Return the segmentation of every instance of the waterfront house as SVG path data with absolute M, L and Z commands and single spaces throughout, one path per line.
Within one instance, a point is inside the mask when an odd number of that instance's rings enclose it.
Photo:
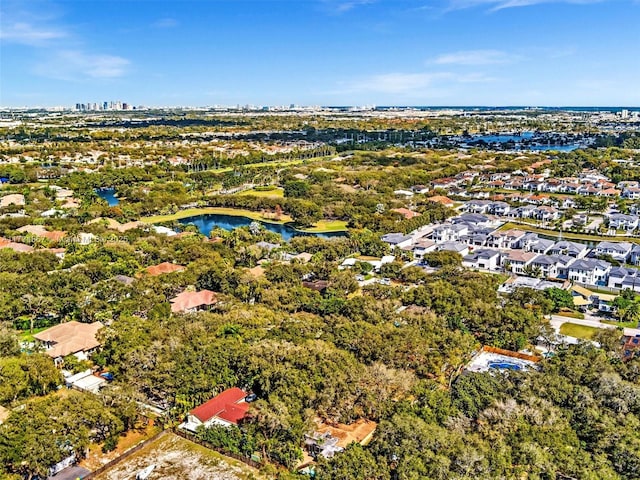
M 628 215 L 619 213 L 615 213 L 607 216 L 608 224 L 609 228 L 618 230 L 619 229 L 630 231 L 635 230 L 638 226 L 639 220 L 637 216 L 633 215 Z

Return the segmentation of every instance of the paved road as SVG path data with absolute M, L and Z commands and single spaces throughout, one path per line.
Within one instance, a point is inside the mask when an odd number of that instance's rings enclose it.
M 590 327 L 606 329 L 613 329 L 618 328 L 614 325 L 606 324 L 601 322 L 599 318 L 591 315 L 585 314 L 585 319 L 578 319 L 560 316 L 558 315 L 551 315 L 550 325 L 559 332 L 560 325 L 567 322 Z M 626 335 L 633 336 L 640 335 L 640 328 L 624 328 L 624 334 Z

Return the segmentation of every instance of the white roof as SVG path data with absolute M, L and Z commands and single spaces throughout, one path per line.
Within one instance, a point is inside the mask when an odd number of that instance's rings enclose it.
M 354 266 L 356 263 L 357 259 L 355 258 L 346 258 L 342 263 L 343 266 Z
M 380 263 L 383 264 L 391 263 L 395 260 L 395 256 L 391 255 L 386 255 L 381 258 Z
M 73 386 L 79 389 L 97 393 L 98 389 L 107 381 L 103 378 L 92 375 L 89 375 L 73 383 Z

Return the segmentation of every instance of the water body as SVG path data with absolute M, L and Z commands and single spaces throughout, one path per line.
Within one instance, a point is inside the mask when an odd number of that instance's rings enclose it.
M 534 134 L 533 132 L 524 132 L 520 135 L 499 134 L 491 135 L 483 135 L 473 136 L 473 141 L 484 141 L 488 143 L 500 143 L 515 142 L 517 143 L 523 140 L 529 140 L 533 138 Z
M 502 134 L 482 135 L 476 135 L 472 137 L 472 142 L 483 141 L 490 144 L 493 143 L 506 143 L 511 142 L 515 143 L 515 149 L 520 150 L 543 151 L 558 151 L 569 152 L 581 147 L 577 144 L 552 145 L 522 145 L 522 141 L 528 141 L 534 139 L 535 133 L 530 131 L 522 132 L 521 135 Z M 538 140 L 544 140 L 544 138 Z
M 228 231 L 232 230 L 239 227 L 249 226 L 254 220 L 247 217 L 216 214 L 206 214 L 180 219 L 178 222 L 184 225 L 192 224 L 196 226 L 200 233 L 208 236 L 214 227 L 218 227 Z M 259 222 L 264 228 L 272 232 L 280 234 L 285 242 L 296 236 L 315 236 L 323 238 L 333 238 L 346 236 L 346 232 L 314 233 L 310 233 L 298 231 L 286 225 L 261 222 Z
M 97 189 L 96 192 L 99 197 L 107 201 L 109 206 L 114 206 L 119 204 L 119 199 L 115 196 L 116 192 L 114 188 L 107 188 L 103 189 Z

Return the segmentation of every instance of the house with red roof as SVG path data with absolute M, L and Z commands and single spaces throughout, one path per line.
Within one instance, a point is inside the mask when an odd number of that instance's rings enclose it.
M 239 388 L 234 387 L 224 391 L 215 397 L 190 411 L 187 416 L 187 420 L 179 427 L 195 432 L 199 426 L 209 427 L 213 425 L 228 427 L 239 424 L 247 415 L 250 405 L 246 400 L 247 396 L 246 392 Z
M 209 308 L 217 303 L 217 297 L 214 291 L 206 290 L 202 290 L 197 292 L 189 291 L 183 292 L 170 300 L 171 306 L 171 311 L 175 313 L 189 313 Z
M 184 271 L 185 267 L 175 264 L 168 262 L 164 262 L 154 266 L 150 266 L 146 268 L 146 273 L 150 276 L 158 276 L 164 274 Z

